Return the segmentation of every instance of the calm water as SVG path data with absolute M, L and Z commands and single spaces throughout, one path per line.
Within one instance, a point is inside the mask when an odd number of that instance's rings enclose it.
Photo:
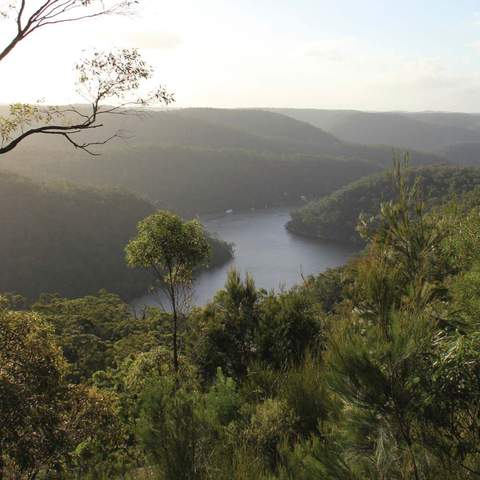
M 301 275 L 307 275 L 321 272 L 329 268 L 341 265 L 355 252 L 347 247 L 313 240 L 291 234 L 284 227 L 289 218 L 289 208 L 278 208 L 213 216 L 202 218 L 202 222 L 209 231 L 217 234 L 219 238 L 235 244 L 235 259 L 218 268 L 198 274 L 195 284 L 194 301 L 198 306 L 207 303 L 219 289 L 223 287 L 229 269 L 234 265 L 241 273 L 250 272 L 253 276 L 257 286 L 270 290 L 291 286 L 302 281 Z M 157 305 L 154 296 L 146 296 L 134 302 L 135 309 L 146 305 Z

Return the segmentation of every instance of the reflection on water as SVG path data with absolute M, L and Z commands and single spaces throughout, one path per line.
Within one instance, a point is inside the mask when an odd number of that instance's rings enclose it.
M 297 283 L 301 282 L 302 276 L 322 272 L 329 268 L 341 265 L 356 252 L 352 249 L 344 246 L 327 243 L 293 235 L 284 228 L 289 218 L 289 211 L 286 207 L 248 212 L 233 213 L 202 218 L 202 222 L 209 231 L 217 234 L 219 238 L 235 244 L 235 258 L 226 264 L 213 270 L 205 271 L 198 275 L 195 282 L 194 301 L 197 306 L 207 303 L 219 289 L 223 288 L 229 267 L 235 266 L 241 273 L 250 272 L 253 276 L 257 286 L 270 290 L 285 287 L 290 287 Z M 136 308 L 146 305 L 156 305 L 154 296 L 148 295 L 133 302 Z

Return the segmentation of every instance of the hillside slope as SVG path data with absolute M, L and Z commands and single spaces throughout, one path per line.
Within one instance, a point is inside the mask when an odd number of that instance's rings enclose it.
M 335 110 L 308 108 L 275 108 L 267 110 L 275 113 L 279 113 L 303 122 L 306 122 L 320 129 L 331 132 L 334 127 L 342 123 L 353 115 L 360 112 L 356 110 Z
M 179 110 L 155 112 L 142 116 L 112 117 L 102 135 L 121 129 L 129 139 L 105 145 L 100 157 L 91 157 L 82 152 L 75 152 L 61 139 L 41 136 L 30 139 L 12 152 L 0 158 L 0 167 L 39 180 L 65 180 L 91 185 L 120 186 L 148 198 L 157 205 L 175 210 L 187 215 L 231 209 L 256 208 L 283 203 L 295 204 L 301 197 L 318 198 L 349 182 L 382 169 L 391 164 L 392 147 L 372 147 L 345 143 L 315 127 L 280 114 L 255 110 L 200 109 Z M 412 152 L 412 162 L 419 165 L 444 162 L 439 155 Z
M 341 146 L 341 141 L 323 130 L 303 121 L 299 121 L 283 114 L 254 109 L 225 109 L 203 108 L 180 109 L 177 113 L 187 118 L 193 118 L 219 126 L 233 129 L 269 139 L 271 141 L 281 141 L 285 147 L 290 140 L 294 145 L 311 144 L 326 150 Z
M 364 144 L 371 144 L 390 145 L 400 148 L 436 152 L 442 156 L 442 148 L 451 144 L 480 141 L 480 115 L 450 112 L 366 112 L 351 110 L 295 109 L 272 109 L 272 111 L 289 116 L 294 119 L 307 122 L 334 135 L 343 141 Z
M 0 291 L 20 293 L 32 301 L 41 293 L 57 293 L 69 297 L 94 293 L 103 288 L 129 299 L 144 293 L 151 280 L 148 274 L 126 268 L 124 257 L 124 246 L 135 233 L 137 222 L 154 211 L 154 207 L 146 201 L 122 191 L 92 189 L 63 184 L 53 185 L 38 184 L 19 176 L 0 171 L 0 223 L 1 227 L 0 244 Z M 214 262 L 219 263 L 230 258 L 230 252 L 221 242 L 214 240 Z
M 328 240 L 359 245 L 363 243 L 356 230 L 359 215 L 363 213 L 369 216 L 374 216 L 378 214 L 381 202 L 390 200 L 395 196 L 390 176 L 386 171 L 382 173 L 358 180 L 315 202 L 310 203 L 302 208 L 292 212 L 288 228 L 291 232 Z M 459 168 L 447 166 L 442 167 L 426 167 L 408 170 L 407 177 L 409 182 L 419 179 L 424 199 L 430 205 L 446 200 L 449 196 L 462 194 L 471 191 L 480 185 L 480 168 Z
M 56 157 L 56 152 L 51 152 L 47 160 L 39 161 L 33 156 L 11 166 L 18 172 L 41 180 L 64 179 L 77 183 L 97 185 L 118 185 L 140 195 L 144 195 L 159 208 L 167 208 L 189 216 L 203 213 L 223 211 L 229 209 L 263 208 L 267 206 L 285 203 L 292 205 L 300 202 L 301 196 L 312 199 L 329 193 L 343 185 L 370 173 L 378 172 L 380 168 L 368 162 L 336 159 L 332 157 L 298 156 L 286 156 L 271 154 L 257 154 L 249 151 L 229 150 L 216 150 L 200 148 L 199 147 L 137 147 L 134 155 L 121 149 L 106 153 L 100 157 L 77 156 L 65 159 L 63 155 Z
M 460 142 L 472 142 L 480 139 L 480 133 L 461 127 L 449 125 L 438 125 L 426 122 L 398 113 L 361 113 L 355 114 L 331 129 L 332 133 L 345 141 L 369 144 L 383 144 L 424 151 L 432 151 L 450 144 Z
M 443 156 L 448 159 L 449 163 L 460 166 L 480 166 L 480 142 L 472 142 L 470 143 L 459 143 L 447 146 L 439 150 L 439 153 Z
M 480 132 L 480 114 L 452 112 L 430 112 L 408 112 L 404 114 L 407 116 L 430 124 L 438 125 L 451 126 Z

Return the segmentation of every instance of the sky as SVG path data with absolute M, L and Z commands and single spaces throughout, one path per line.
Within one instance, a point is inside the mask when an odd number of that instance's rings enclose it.
M 123 47 L 137 47 L 155 69 L 155 80 L 175 94 L 177 107 L 194 106 L 225 107 L 290 107 L 339 109 L 480 112 L 480 2 L 471 0 L 169 0 L 141 0 L 135 14 L 128 17 L 112 17 L 59 26 L 50 26 L 31 35 L 0 64 L 0 103 L 43 101 L 50 104 L 82 101 L 75 91 L 74 63 L 94 48 L 105 50 Z M 5 44 L 11 33 L 8 19 L 0 22 L 0 43 Z

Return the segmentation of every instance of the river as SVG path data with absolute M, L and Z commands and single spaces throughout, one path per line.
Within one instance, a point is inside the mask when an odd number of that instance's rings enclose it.
M 292 234 L 284 228 L 289 218 L 289 208 L 275 208 L 260 210 L 208 216 L 200 218 L 206 229 L 224 240 L 235 244 L 235 258 L 220 267 L 202 272 L 196 278 L 194 286 L 194 304 L 201 305 L 207 303 L 219 289 L 223 287 L 229 269 L 234 266 L 243 274 L 249 271 L 253 276 L 257 286 L 270 290 L 290 287 L 302 281 L 302 275 L 308 275 L 322 272 L 329 268 L 344 264 L 348 258 L 355 254 L 355 250 L 344 246 L 310 239 Z M 158 306 L 156 295 L 148 295 L 133 302 L 134 309 L 147 305 Z

